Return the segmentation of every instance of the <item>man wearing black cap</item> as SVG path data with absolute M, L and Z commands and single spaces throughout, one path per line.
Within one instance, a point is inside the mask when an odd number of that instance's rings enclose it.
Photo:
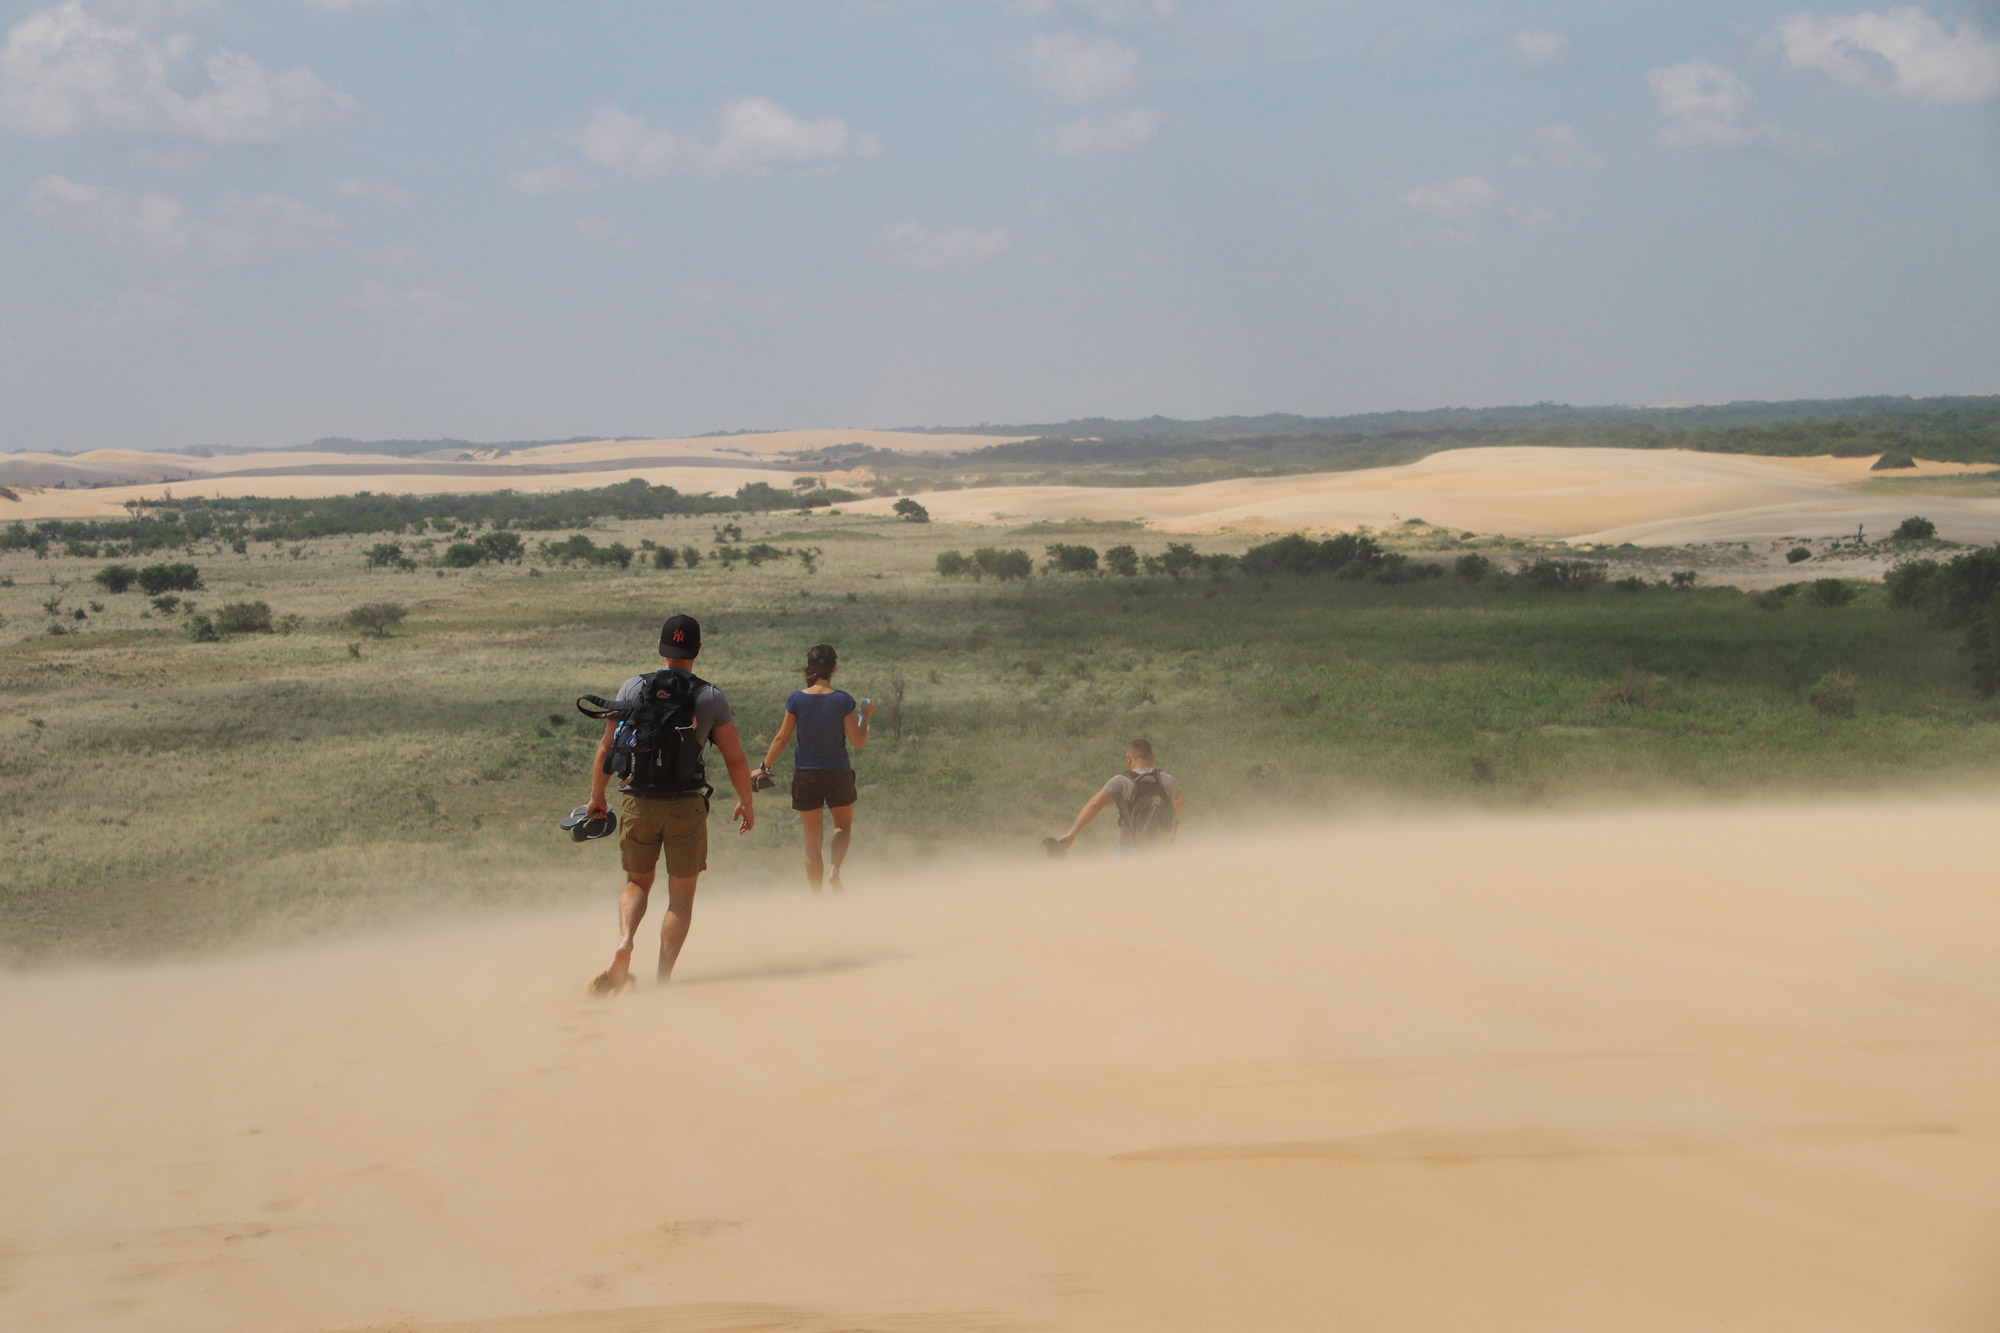
M 620 895 L 620 939 L 609 968 L 592 981 L 592 994 L 611 995 L 630 984 L 630 959 L 660 858 L 666 862 L 669 902 L 661 933 L 657 980 L 667 982 L 688 932 L 699 873 L 706 869 L 708 797 L 699 755 L 710 742 L 721 752 L 738 799 L 731 816 L 747 834 L 755 824 L 750 770 L 727 699 L 720 690 L 692 675 L 701 646 L 701 629 L 695 618 L 675 614 L 664 623 L 659 646 L 663 669 L 693 680 L 693 768 L 663 789 L 635 770 L 621 785 L 620 853 L 627 880 Z M 619 719 L 608 719 L 594 765 L 588 811 L 593 819 L 608 809 L 606 792 Z M 621 687 L 615 703 L 632 704 L 643 698 L 651 676 L 634 676 Z

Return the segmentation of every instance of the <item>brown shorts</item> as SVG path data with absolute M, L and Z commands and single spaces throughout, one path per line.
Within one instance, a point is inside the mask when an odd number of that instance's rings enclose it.
M 811 769 L 795 770 L 792 785 L 792 808 L 797 811 L 817 810 L 824 807 L 839 808 L 855 805 L 857 797 L 855 772 L 851 769 Z
M 673 797 L 649 797 L 628 793 L 621 795 L 619 843 L 622 867 L 629 874 L 651 874 L 657 861 L 663 857 L 669 877 L 692 878 L 706 869 L 707 837 L 707 799 L 700 795 Z

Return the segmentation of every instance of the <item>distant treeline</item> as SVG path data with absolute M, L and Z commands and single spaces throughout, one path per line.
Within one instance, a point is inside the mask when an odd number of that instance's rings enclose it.
M 1138 470 L 1129 482 L 1190 480 L 1208 463 L 1217 475 L 1312 470 L 1343 470 L 1408 462 L 1450 448 L 1514 445 L 1667 449 L 1783 456 L 1865 456 L 1880 454 L 2000 464 L 2000 397 L 1964 397 L 1920 399 L 1886 397 L 1670 408 L 1572 407 L 1557 404 L 1312 418 L 1280 414 L 1181 421 L 1158 417 L 1137 421 L 1081 420 L 1055 425 L 979 428 L 971 433 L 1018 434 L 1035 438 L 951 454 L 905 454 L 847 446 L 838 451 L 842 461 L 915 471 L 990 467 L 1123 465 Z
M 122 520 L 48 520 L 12 523 L 0 532 L 0 550 L 56 550 L 87 557 L 130 555 L 186 546 L 198 541 L 297 541 L 343 535 L 443 532 L 480 528 L 543 531 L 583 527 L 597 520 L 655 519 L 678 515 L 708 515 L 822 507 L 861 498 L 853 492 L 825 488 L 785 491 L 763 482 L 747 483 L 732 496 L 690 495 L 635 479 L 609 487 L 539 493 L 504 491 L 418 495 L 357 494 L 306 499 L 253 497 L 191 498 L 127 503 L 134 515 Z

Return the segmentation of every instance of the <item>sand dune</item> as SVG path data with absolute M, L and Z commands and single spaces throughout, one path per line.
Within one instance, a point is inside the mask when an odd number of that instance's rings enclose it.
M 1974 1330 L 2000 1320 L 2000 921 L 1984 839 L 2000 801 L 1380 823 L 1184 847 L 1174 861 L 965 867 L 830 898 L 705 893 L 679 984 L 599 1005 L 578 997 L 610 934 L 609 894 L 600 906 L 201 965 L 0 979 L 0 1327 L 50 1331 L 989 1329 Z
M 801 472 L 787 466 L 788 455 L 853 443 L 914 453 L 980 448 L 1018 437 L 834 429 L 719 436 L 589 441 L 510 450 L 445 448 L 416 458 L 350 453 L 274 451 L 207 456 L 125 450 L 97 450 L 74 455 L 20 453 L 0 455 L 0 486 L 16 488 L 17 500 L 0 499 L 0 518 L 96 517 L 122 514 L 126 500 L 155 498 L 169 490 L 178 495 L 311 497 L 364 490 L 414 494 L 502 489 L 544 490 L 608 484 L 637 476 L 692 492 L 729 491 L 752 479 L 784 485 Z
M 1841 489 L 1868 477 L 1869 459 L 1785 459 L 1672 451 L 1511 447 L 1443 451 L 1411 465 L 1358 471 L 1223 481 L 1183 487 L 1000 487 L 933 493 L 922 498 L 936 519 L 1004 524 L 1053 519 L 1139 520 L 1161 530 L 1178 532 L 1320 530 L 1387 527 L 1410 518 L 1480 532 L 1605 544 L 1670 544 L 1835 536 L 1854 533 L 1857 523 L 1879 536 L 1912 512 L 1909 497 L 1872 497 Z M 2000 541 L 2000 500 L 1924 499 L 1924 511 L 1949 539 Z M 1964 470 L 1961 465 L 1928 463 L 1914 476 Z M 859 512 L 886 512 L 891 500 L 854 506 Z

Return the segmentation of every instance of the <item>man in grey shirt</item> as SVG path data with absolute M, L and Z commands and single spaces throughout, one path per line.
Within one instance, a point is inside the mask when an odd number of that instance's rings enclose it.
M 621 786 L 619 854 L 626 877 L 619 904 L 621 934 L 611 965 L 591 982 L 590 993 L 611 996 L 630 984 L 630 958 L 660 860 L 666 861 L 669 903 L 662 927 L 657 980 L 668 981 L 691 924 L 692 902 L 700 873 L 706 869 L 708 800 L 705 771 L 696 758 L 691 774 L 675 779 L 671 787 L 657 786 L 659 779 L 634 771 Z M 693 741 L 697 757 L 711 743 L 720 752 L 738 798 L 731 816 L 747 834 L 755 823 L 750 771 L 727 698 L 715 686 L 703 683 L 695 691 Z M 690 676 L 701 647 L 701 628 L 694 618 L 678 614 L 665 621 L 659 646 L 663 669 Z M 610 761 L 620 724 L 616 716 L 607 720 L 593 770 L 588 812 L 593 819 L 607 811 Z M 649 677 L 635 675 L 620 688 L 615 703 L 628 704 L 640 700 Z
M 1186 797 L 1173 777 L 1156 769 L 1153 748 L 1147 739 L 1135 739 L 1127 743 L 1125 755 L 1130 771 L 1114 776 L 1082 806 L 1070 830 L 1054 841 L 1066 850 L 1081 831 L 1106 807 L 1115 804 L 1119 809 L 1120 831 L 1119 852 L 1125 853 L 1172 840 Z

